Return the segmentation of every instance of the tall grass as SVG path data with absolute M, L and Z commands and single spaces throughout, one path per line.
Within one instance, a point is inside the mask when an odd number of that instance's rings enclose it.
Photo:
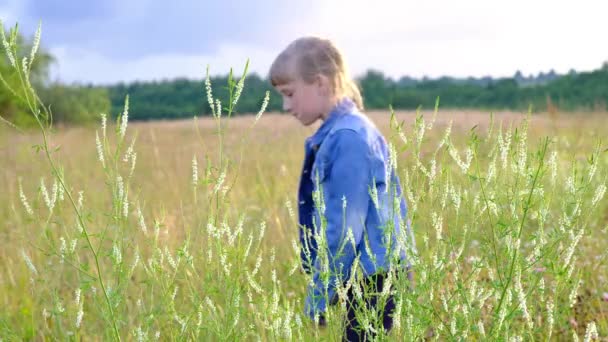
M 10 90 L 28 106 L 38 124 L 39 142 L 32 151 L 24 149 L 12 175 L 38 164 L 40 179 L 27 176 L 7 179 L 11 191 L 2 199 L 7 249 L 2 255 L 1 292 L 4 309 L 0 314 L 0 335 L 3 339 L 118 340 L 340 340 L 344 305 L 330 307 L 327 328 L 317 328 L 303 313 L 303 300 L 310 278 L 301 273 L 296 231 L 297 220 L 291 198 L 295 183 L 285 175 L 297 176 L 299 164 L 284 172 L 272 153 L 283 154 L 280 160 L 299 163 L 297 153 L 285 147 L 294 137 L 272 138 L 254 133 L 265 108 L 243 126 L 231 118 L 246 79 L 247 66 L 238 80 L 230 76 L 225 101 L 215 94 L 208 77 L 200 92 L 213 110 L 213 127 L 195 122 L 189 134 L 202 151 L 188 157 L 180 172 L 168 172 L 160 166 L 170 160 L 172 152 L 160 156 L 156 144 L 146 158 L 139 158 L 143 136 L 129 131 L 129 100 L 115 123 L 100 115 L 100 126 L 79 155 L 64 155 L 55 142 L 51 110 L 40 102 L 29 82 L 28 64 L 35 56 L 35 50 L 23 61 L 12 64 L 21 81 L 21 88 Z M 472 127 L 467 135 L 452 133 L 453 125 L 438 125 L 434 117 L 419 115 L 409 128 L 393 113 L 388 131 L 393 165 L 401 177 L 409 208 L 408 214 L 417 240 L 418 254 L 413 257 L 414 285 L 403 278 L 393 279 L 397 304 L 394 330 L 385 336 L 371 313 L 363 313 L 369 330 L 379 331 L 379 340 L 511 340 L 590 339 L 608 334 L 608 321 L 602 301 L 606 272 L 606 168 L 608 161 L 600 142 L 583 152 L 564 136 L 539 138 L 531 133 L 531 115 L 516 127 L 493 121 L 486 127 Z M 15 48 L 16 28 L 3 41 L 8 58 L 21 55 Z M 265 148 L 251 157 L 257 143 Z M 31 141 L 11 145 L 15 150 Z M 161 181 L 150 187 L 148 178 Z M 174 195 L 158 197 L 155 192 Z

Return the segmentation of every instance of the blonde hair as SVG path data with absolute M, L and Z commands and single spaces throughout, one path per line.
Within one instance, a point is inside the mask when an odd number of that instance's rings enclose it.
M 363 101 L 358 87 L 348 74 L 348 70 L 342 54 L 332 42 L 326 39 L 315 37 L 302 37 L 289 44 L 276 58 L 272 64 L 269 73 L 269 79 L 274 87 L 293 81 L 294 76 L 298 76 L 308 83 L 312 83 L 315 76 L 321 74 L 327 77 L 331 82 L 332 89 L 335 95 L 347 97 L 351 99 L 361 111 L 363 108 Z M 296 75 L 293 75 L 295 69 Z

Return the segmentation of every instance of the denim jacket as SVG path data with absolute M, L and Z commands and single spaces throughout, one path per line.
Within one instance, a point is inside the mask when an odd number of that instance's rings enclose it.
M 305 155 L 298 195 L 302 267 L 313 276 L 313 283 L 309 285 L 305 306 L 306 313 L 311 317 L 326 310 L 326 299 L 335 300 L 336 283 L 345 283 L 351 275 L 351 268 L 356 258 L 364 276 L 388 271 L 396 260 L 400 264 L 407 264 L 406 252 L 415 253 L 415 243 L 406 219 L 407 208 L 398 177 L 389 160 L 389 149 L 383 136 L 369 119 L 359 111 L 350 99 L 345 98 L 333 109 L 316 133 L 307 139 L 305 145 Z M 323 266 L 321 258 L 317 258 L 319 239 L 323 233 L 329 263 L 328 268 Z

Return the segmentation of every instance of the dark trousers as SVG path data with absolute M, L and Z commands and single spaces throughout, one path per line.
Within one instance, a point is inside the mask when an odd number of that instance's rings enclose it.
M 360 321 L 356 317 L 357 312 L 365 311 L 370 312 L 374 311 L 381 322 L 386 333 L 393 327 L 393 316 L 395 309 L 395 298 L 391 293 L 381 303 L 380 299 L 386 278 L 387 274 L 376 274 L 367 278 L 362 281 L 361 291 L 364 299 L 358 300 L 353 292 L 352 288 L 348 290 L 347 311 L 345 325 L 344 340 L 349 342 L 360 341 L 371 341 L 375 335 L 373 332 L 367 331 Z M 375 323 L 375 329 L 381 329 Z M 397 279 L 393 279 L 393 284 L 396 280 Z M 381 307 L 382 303 L 385 306 Z

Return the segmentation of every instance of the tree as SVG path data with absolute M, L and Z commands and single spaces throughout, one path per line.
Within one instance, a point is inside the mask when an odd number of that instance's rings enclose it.
M 108 113 L 111 106 L 107 88 L 88 86 L 69 86 L 58 84 L 53 84 L 40 90 L 39 94 L 43 102 L 48 105 L 52 114 L 53 121 L 57 122 L 77 124 L 82 124 L 90 122 L 98 118 L 101 113 Z
M 50 106 L 54 122 L 84 123 L 98 117 L 100 112 L 107 112 L 110 108 L 110 102 L 107 89 L 87 86 L 66 86 L 58 84 L 49 84 L 49 67 L 56 59 L 39 45 L 40 37 L 40 27 L 32 38 L 28 40 L 18 33 L 17 26 L 7 35 L 1 22 L 0 26 L 2 30 L 2 57 L 0 57 L 0 76 L 4 86 L 0 88 L 0 116 L 18 127 L 26 127 L 35 125 L 35 121 L 24 99 L 25 94 L 21 83 L 25 81 L 19 75 L 16 68 L 28 70 L 30 83 L 46 104 Z
M 0 87 L 0 116 L 18 126 L 29 126 L 35 123 L 29 112 L 26 104 L 23 100 L 23 93 L 20 80 L 14 66 L 22 68 L 26 59 L 30 75 L 30 82 L 34 88 L 38 88 L 43 87 L 48 80 L 48 73 L 50 64 L 55 60 L 43 47 L 38 46 L 39 36 L 35 35 L 29 40 L 24 39 L 23 36 L 18 33 L 17 26 L 7 35 L 3 24 L 0 20 L 0 29 L 2 29 L 2 55 L 0 58 L 0 70 L 1 82 L 5 83 L 4 87 Z M 18 55 L 14 57 L 11 51 L 7 52 L 6 48 L 13 45 L 17 46 Z M 37 52 L 32 62 L 31 50 L 36 45 Z

